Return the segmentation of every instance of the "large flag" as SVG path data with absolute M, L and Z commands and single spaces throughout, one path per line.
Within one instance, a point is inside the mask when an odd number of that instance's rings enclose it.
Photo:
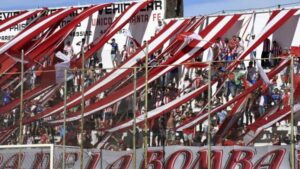
M 189 41 L 189 42 L 193 40 L 197 40 L 200 41 L 204 39 L 198 34 L 191 32 L 184 32 L 180 34 L 176 37 L 180 40 Z
M 296 13 L 298 9 L 290 9 L 292 10 L 287 10 L 277 11 L 273 12 L 267 24 L 263 29 L 259 36 L 256 36 L 254 40 L 252 41 L 251 42 L 247 49 L 237 58 L 237 60 L 230 64 L 227 69 L 232 71 L 241 62 L 239 61 L 243 59 L 248 55 L 260 44 L 275 31 L 280 27 L 290 18 Z M 188 128 L 199 123 L 201 121 L 208 117 L 205 115 L 199 115 L 192 120 L 183 123 L 178 129 L 182 130 L 183 129 Z M 272 74 L 275 72 L 279 73 L 277 68 Z M 287 61 L 285 61 L 281 64 L 287 64 Z M 251 89 L 246 89 L 249 90 Z
M 125 36 L 134 42 L 134 43 L 139 49 L 141 46 L 139 42 L 137 42 L 137 41 L 132 35 L 131 31 L 127 29 L 122 29 L 122 32 L 124 36 Z
M 145 46 L 141 46 L 144 47 L 140 49 L 129 58 L 129 60 L 120 66 L 120 69 L 116 69 L 109 73 L 105 76 L 86 89 L 84 94 L 86 99 L 88 99 L 107 89 L 118 82 L 129 74 L 132 70 L 126 68 L 131 67 L 137 64 L 137 59 L 145 58 L 145 53 L 142 51 Z M 168 23 L 156 36 L 149 41 L 149 54 L 153 53 L 157 50 L 178 31 L 189 21 L 187 20 L 182 20 L 178 21 L 174 20 Z M 63 101 L 61 103 L 39 114 L 35 117 L 31 119 L 28 119 L 28 121 L 35 120 L 42 118 L 47 117 L 63 110 Z M 68 107 L 74 106 L 80 102 L 81 94 L 77 93 L 69 98 L 67 104 Z
M 183 49 L 167 60 L 167 61 L 161 64 L 166 65 L 177 65 L 183 63 L 189 59 L 197 56 L 212 44 L 205 41 L 200 41 L 194 40 Z M 226 31 L 228 29 L 237 21 L 240 15 L 230 16 L 226 17 L 220 16 L 205 29 L 199 34 L 206 37 L 210 40 L 212 40 L 219 36 L 222 36 Z M 118 101 L 131 94 L 132 94 L 132 84 L 131 87 L 125 88 L 118 91 L 104 99 L 99 101 L 99 106 L 97 102 L 97 104 L 93 105 L 89 108 L 86 109 L 85 116 L 90 115 Z M 169 66 L 167 67 L 159 67 L 155 68 L 152 72 L 154 74 L 149 74 L 149 83 L 161 76 L 167 72 L 175 68 L 174 66 Z M 69 116 L 71 117 L 66 120 L 70 121 L 77 120 L 80 118 L 78 113 L 74 113 L 76 114 Z M 144 79 L 139 79 L 137 83 L 137 89 L 143 87 L 144 83 Z M 58 123 L 62 120 L 54 122 L 54 123 Z M 207 29 L 212 30 L 208 31 Z M 158 113 L 160 112 L 155 112 Z
M 24 11 L 19 14 L 6 19 L 2 21 L 0 21 L 0 32 L 4 31 L 9 28 L 17 24 L 22 22 L 23 21 L 24 21 L 37 14 L 40 12 L 44 11 L 42 10 L 38 9 L 40 10 Z
M 245 97 L 253 91 L 261 86 L 263 82 L 264 81 L 260 80 L 257 82 L 252 86 L 248 88 L 242 93 L 230 100 L 226 103 L 218 107 L 214 108 L 211 112 L 211 114 L 214 114 L 222 110 L 228 106 L 229 106 L 239 100 L 244 98 Z M 185 129 L 198 124 L 201 122 L 202 122 L 208 118 L 208 112 L 204 112 L 206 113 L 198 113 L 197 116 L 190 120 L 184 122 L 178 126 L 177 125 L 177 130 L 181 131 Z M 275 68 L 271 71 L 268 73 L 268 77 L 271 78 L 278 74 L 279 73 L 287 66 L 288 66 L 289 62 L 288 60 L 285 60 L 281 62 L 279 66 Z M 213 82 L 212 84 L 214 84 Z
M 276 123 L 288 117 L 291 113 L 291 107 L 289 106 L 286 107 L 270 115 L 255 121 L 256 122 L 247 127 L 247 131 L 244 137 L 245 144 L 248 145 L 253 142 L 258 135 L 265 129 L 269 128 L 270 127 Z M 300 109 L 300 105 L 299 103 L 293 106 L 293 111 L 295 114 L 299 113 Z

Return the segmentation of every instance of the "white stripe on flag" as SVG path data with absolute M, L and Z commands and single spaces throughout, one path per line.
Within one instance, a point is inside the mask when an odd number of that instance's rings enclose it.
M 21 14 L 21 15 L 6 22 L 1 25 L 0 26 L 0 30 L 13 23 L 19 21 L 17 20 L 21 20 L 21 19 L 26 17 L 30 15 L 35 12 L 37 11 L 30 11 L 28 12 L 27 12 L 23 14 Z

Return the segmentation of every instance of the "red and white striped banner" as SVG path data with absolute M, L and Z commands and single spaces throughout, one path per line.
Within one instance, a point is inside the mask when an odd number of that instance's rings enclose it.
M 85 90 L 85 98 L 89 99 L 87 98 L 94 96 L 103 91 L 107 89 L 118 82 L 129 74 L 132 70 L 127 68 L 133 66 L 137 64 L 137 60 L 145 58 L 145 54 L 144 52 L 145 44 L 142 49 L 139 50 L 129 58 L 130 59 L 118 68 L 114 70 L 96 82 L 96 83 Z M 167 25 L 165 27 L 162 31 L 149 41 L 148 50 L 149 54 L 153 53 L 160 48 L 161 48 L 164 43 L 169 39 L 184 25 L 189 21 L 187 20 L 182 20 L 178 21 L 174 20 Z M 47 110 L 31 119 L 28 119 L 28 121 L 32 121 L 49 116 L 62 111 L 64 106 L 62 102 L 56 106 Z M 70 107 L 79 103 L 81 97 L 80 93 L 77 93 L 68 100 L 67 106 Z
M 253 91 L 261 86 L 263 82 L 262 80 L 259 80 L 252 86 L 248 88 L 242 93 L 232 99 L 225 104 L 213 109 L 211 112 L 211 116 L 212 115 L 232 104 L 241 99 L 245 97 Z M 176 128 L 177 130 L 182 131 L 182 130 L 196 125 L 202 122 L 208 118 L 208 112 L 204 112 L 206 113 L 199 113 L 197 116 L 192 119 L 188 121 L 183 122 L 181 125 Z M 289 64 L 289 62 L 288 60 L 284 60 L 280 65 L 272 70 L 272 71 L 268 73 L 268 77 L 271 78 L 278 74 L 281 71 Z
M 270 35 L 286 22 L 290 17 L 294 15 L 297 10 L 298 9 L 294 9 L 286 11 L 284 10 L 277 13 L 271 16 L 269 21 L 262 31 L 260 35 L 256 37 L 242 54 L 238 57 L 236 61 L 232 62 L 228 67 L 228 70 L 234 70 L 235 67 L 239 64 L 240 60 L 244 59 L 249 54 Z M 177 128 L 180 130 L 191 127 L 192 126 L 198 124 L 200 120 L 201 121 L 206 120 L 203 118 L 207 118 L 207 114 L 202 116 L 202 113 L 200 117 L 197 116 L 192 120 L 188 122 L 184 122 L 184 124 Z M 236 100 L 235 98 L 232 100 Z M 215 110 L 214 113 L 216 113 Z M 248 90 L 251 88 L 247 89 Z
M 270 127 L 276 123 L 281 121 L 286 118 L 291 114 L 291 107 L 289 106 L 287 106 L 282 109 L 277 111 L 278 112 L 272 113 L 272 114 L 255 121 L 254 123 L 248 126 L 247 127 L 247 132 L 245 133 L 244 140 L 245 144 L 248 145 L 253 142 L 258 135 L 265 129 L 269 128 Z M 295 106 L 294 104 L 294 110 L 293 110 L 295 114 L 300 112 L 300 104 L 296 104 Z
M 233 128 L 232 127 L 239 118 L 242 114 L 243 115 L 241 110 L 244 108 L 245 108 L 247 102 L 249 98 L 249 95 L 237 101 L 232 109 L 226 118 L 222 123 L 220 127 L 219 128 L 218 132 L 215 134 L 220 137 L 222 137 L 221 138 L 225 136 L 226 132 L 227 134 L 229 130 Z
M 69 23 L 65 26 L 56 32 L 52 34 L 41 43 L 27 51 L 26 51 L 25 55 L 30 57 L 31 60 L 35 59 L 36 56 L 42 55 L 42 51 L 43 52 L 50 47 L 54 45 L 55 47 L 55 43 L 59 40 L 65 40 L 66 37 L 75 29 L 78 24 L 91 15 L 99 10 L 101 10 L 106 7 L 112 5 L 109 3 L 105 4 L 104 4 L 92 6 L 88 8 L 83 11 L 77 16 L 73 19 L 72 19 L 70 23 Z
M 241 62 L 239 61 L 243 59 L 248 55 L 258 46 L 267 38 L 274 32 L 290 19 L 298 10 L 299 9 L 292 9 L 290 10 L 282 10 L 278 12 L 276 11 L 274 11 L 270 18 L 268 23 L 267 24 L 263 29 L 259 35 L 255 37 L 255 38 L 244 51 L 232 64 L 231 63 L 227 70 L 232 70 Z
M 132 3 L 125 12 L 122 13 L 112 24 L 100 39 L 95 40 L 88 51 L 85 52 L 85 58 L 89 58 L 90 57 L 102 47 L 107 42 L 119 31 L 128 23 L 129 23 L 130 19 L 136 15 L 139 11 L 146 7 L 149 3 L 153 2 L 153 0 L 146 0 L 148 1 L 144 1 L 136 3 Z M 81 61 L 80 58 L 77 62 L 77 64 Z
M 233 15 L 235 16 L 222 17 L 224 16 L 219 17 L 200 33 L 203 37 L 207 38 L 209 41 L 200 41 L 192 41 L 191 44 L 196 46 L 198 46 L 194 48 L 189 45 L 187 46 L 165 62 L 163 65 L 174 64 L 179 64 L 184 62 L 189 59 L 198 55 L 211 45 L 210 41 L 212 41 L 216 38 L 223 35 L 226 31 L 225 30 L 229 29 L 238 19 L 240 15 Z M 123 99 L 133 93 L 132 89 L 133 89 L 132 85 L 128 85 L 132 87 L 124 88 L 111 94 L 107 97 L 99 101 L 99 105 L 97 104 L 93 105 L 86 109 L 85 117 L 86 116 L 90 115 L 111 105 Z M 150 83 L 167 72 L 176 67 L 174 66 L 169 66 L 167 67 L 161 67 L 155 68 L 149 75 L 149 83 Z M 144 78 L 137 80 L 137 91 L 144 86 Z M 74 116 L 67 119 L 67 121 L 72 121 L 80 119 L 80 115 L 77 111 Z M 156 115 L 161 114 L 161 109 L 154 111 Z M 169 105 L 172 108 L 177 105 L 176 101 Z M 187 98 L 183 97 L 177 101 L 181 103 Z M 191 99 L 197 95 L 191 94 L 193 97 L 185 96 Z M 62 121 L 59 120 L 52 123 L 59 123 Z M 208 28 L 212 31 L 207 31 Z
M 43 31 L 51 26 L 55 23 L 63 19 L 76 10 L 78 8 L 68 8 L 63 10 L 59 10 L 40 22 L 36 24 L 29 29 L 23 31 L 10 41 L 6 43 L 0 47 L 0 55 L 2 55 L 9 50 L 15 51 L 19 51 L 26 43 L 30 41 L 36 36 Z M 7 59 L 1 63 L 3 66 L 1 67 L 0 72 L 4 73 L 5 72 L 9 70 L 15 63 L 15 61 L 7 56 Z
M 23 21 L 24 21 L 37 14 L 40 12 L 44 11 L 42 10 L 34 10 L 30 11 L 26 11 L 22 12 L 19 14 L 12 17 L 6 19 L 0 22 L 0 32 L 4 31 L 9 28 L 17 24 L 22 22 Z

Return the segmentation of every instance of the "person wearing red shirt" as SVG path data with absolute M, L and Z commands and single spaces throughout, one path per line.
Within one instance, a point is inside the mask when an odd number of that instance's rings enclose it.
M 290 100 L 289 89 L 287 88 L 284 89 L 284 94 L 282 100 L 282 108 L 287 107 L 285 106 L 289 106 L 289 98 Z
M 195 133 L 195 129 L 193 125 L 192 127 L 187 128 L 183 130 L 183 133 L 185 145 L 190 146 L 192 145 L 193 139 L 193 134 Z M 186 117 L 187 115 L 186 120 L 188 120 L 192 118 L 192 116 L 191 112 L 187 112 Z
M 233 57 L 233 59 L 235 59 L 237 55 L 237 49 L 239 45 L 239 41 L 237 37 L 237 36 L 234 35 L 230 41 L 229 42 L 229 48 Z

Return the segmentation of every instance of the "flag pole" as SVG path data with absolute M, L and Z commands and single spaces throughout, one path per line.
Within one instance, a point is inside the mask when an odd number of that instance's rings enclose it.
M 66 148 L 65 150 L 66 146 L 65 148 L 66 144 L 66 121 L 67 105 L 66 107 L 67 103 L 67 69 L 65 69 L 64 72 L 64 115 L 63 130 L 64 128 L 63 132 L 64 130 L 63 141 L 63 164 L 62 169 L 65 169 L 65 152 Z
M 136 169 L 137 165 L 136 167 L 136 100 L 137 94 L 136 90 L 137 86 L 136 79 L 137 81 L 137 67 L 134 67 L 134 86 L 133 103 L 133 165 L 134 167 L 132 168 Z
M 148 111 L 148 56 L 148 41 L 146 41 L 146 51 L 145 69 L 145 96 L 144 115 L 144 147 L 144 157 L 145 167 L 146 169 L 148 165 L 147 162 L 148 162 L 147 159 L 148 143 Z
M 82 86 L 81 93 L 81 121 L 80 134 L 81 138 L 80 151 L 80 169 L 83 169 L 83 138 L 84 122 L 84 78 L 85 68 L 85 64 L 84 49 L 85 39 L 82 39 L 81 53 L 82 61 L 82 68 L 81 85 Z
M 290 153 L 291 157 L 291 169 L 295 169 L 295 153 L 294 130 L 294 59 L 292 55 L 290 55 L 290 91 L 291 89 L 290 94 L 291 92 L 290 100 L 291 114 L 290 118 L 291 128 L 290 127 L 291 133 L 291 149 Z
M 23 107 L 23 93 L 24 87 L 23 83 L 24 77 L 24 51 L 22 48 L 21 53 L 21 75 L 20 79 L 21 83 L 20 90 L 20 118 L 19 122 L 20 120 L 19 126 L 20 124 L 19 135 L 19 143 L 20 145 L 23 144 L 23 118 L 24 114 Z M 22 168 L 21 167 L 21 155 L 22 157 L 21 148 L 18 156 L 18 169 Z

